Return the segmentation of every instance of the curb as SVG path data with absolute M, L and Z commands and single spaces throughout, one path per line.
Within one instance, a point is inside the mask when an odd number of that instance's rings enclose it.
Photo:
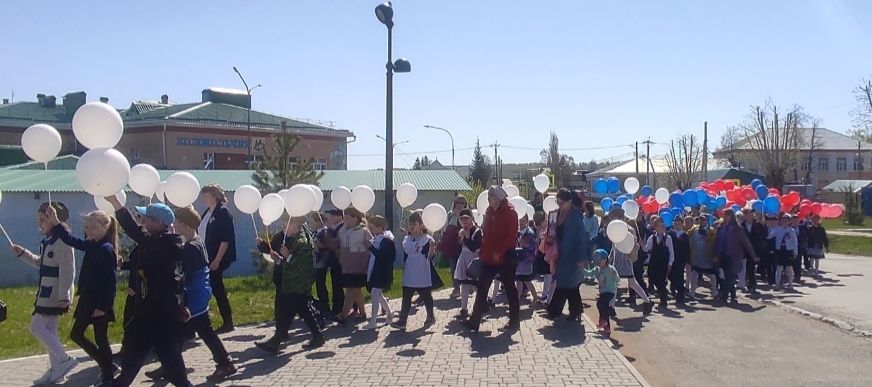
M 813 312 L 800 308 L 788 305 L 776 300 L 758 300 L 748 299 L 751 300 L 773 305 L 787 311 L 815 320 L 828 324 L 844 332 L 867 338 L 872 338 L 872 332 L 866 331 L 858 328 L 854 325 L 845 321 L 840 320 L 825 316 L 821 314 Z M 747 297 L 742 297 L 747 299 Z
M 641 386 L 646 387 L 652 387 L 644 378 L 641 374 L 620 351 L 616 349 L 609 343 L 608 347 L 612 350 L 621 361 L 628 369 L 640 384 Z M 590 326 L 596 326 L 594 323 L 586 314 L 582 313 L 582 316 L 586 322 Z M 601 338 L 599 340 L 608 341 L 607 339 Z M 593 337 L 600 337 L 594 334 Z

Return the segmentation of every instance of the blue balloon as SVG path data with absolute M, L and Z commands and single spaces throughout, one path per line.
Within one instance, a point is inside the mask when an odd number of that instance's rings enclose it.
M 757 186 L 758 186 L 762 184 L 762 181 L 759 179 L 753 179 L 751 182 L 751 184 L 752 188 L 756 190 Z
M 705 204 L 707 210 L 710 211 L 714 211 L 718 209 L 718 206 L 716 202 L 717 201 L 711 200 Z
M 709 227 L 712 227 L 714 225 L 715 221 L 716 220 L 714 216 L 710 214 L 707 214 L 707 220 Z
M 605 195 L 608 191 L 608 186 L 607 182 L 603 179 L 600 178 L 595 181 L 593 186 L 594 192 L 600 195 Z
M 606 212 L 610 211 L 613 203 L 614 203 L 613 199 L 609 198 L 610 197 L 606 197 L 601 200 L 600 204 L 603 211 Z
M 780 212 L 781 206 L 780 200 L 776 196 L 772 195 L 767 197 L 764 201 L 765 212 L 771 214 L 777 214 Z
M 697 193 L 693 190 L 688 190 L 683 193 L 684 206 L 685 205 L 686 206 L 693 207 L 699 204 L 699 201 Z
M 661 217 L 665 214 L 666 214 L 670 213 L 670 209 L 666 208 L 661 208 L 658 213 Z
M 616 202 L 616 204 L 621 205 L 626 201 L 628 200 L 627 197 L 622 195 L 622 196 L 617 197 Z
M 726 197 L 722 196 L 718 196 L 714 201 L 716 205 L 716 209 L 721 209 L 725 207 L 727 202 L 727 201 Z
M 669 197 L 669 202 L 672 207 L 681 208 L 685 207 L 684 206 L 684 198 L 682 194 L 680 193 L 674 192 L 676 193 L 672 193 Z
M 760 184 L 755 188 L 755 192 L 760 200 L 764 200 L 768 197 L 769 193 L 768 194 L 768 189 L 769 188 L 764 185 Z
M 751 206 L 753 210 L 759 213 L 764 213 L 764 202 L 760 200 L 752 200 L 751 202 Z
M 683 209 L 677 208 L 672 208 L 670 211 L 671 214 L 676 218 L 678 218 L 682 216 L 683 214 Z
M 611 210 L 614 210 L 621 209 L 621 205 L 616 202 L 612 204 L 612 206 Z
M 696 191 L 696 193 L 698 198 L 698 202 L 700 205 L 704 205 L 708 204 L 711 200 L 711 198 L 707 193 L 705 190 L 700 189 Z
M 607 188 L 609 193 L 616 193 L 620 191 L 620 181 L 618 178 L 614 177 L 610 177 L 607 181 Z
M 741 207 L 738 205 L 734 204 L 731 208 L 734 212 L 739 213 L 741 211 Z
M 661 218 L 663 222 L 666 227 L 672 227 L 674 219 L 674 215 L 669 212 L 662 214 Z
M 651 196 L 652 192 L 653 192 L 651 187 L 647 185 L 646 185 L 642 187 L 640 192 L 643 197 L 646 197 Z

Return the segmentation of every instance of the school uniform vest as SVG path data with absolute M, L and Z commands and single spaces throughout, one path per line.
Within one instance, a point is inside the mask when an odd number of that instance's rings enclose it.
M 669 236 L 665 235 L 661 237 L 655 235 L 653 241 L 653 246 L 650 253 L 650 265 L 664 266 L 668 266 L 669 262 L 669 249 L 666 243 L 666 241 Z

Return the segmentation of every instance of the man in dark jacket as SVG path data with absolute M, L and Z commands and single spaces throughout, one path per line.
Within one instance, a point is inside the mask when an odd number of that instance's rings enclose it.
M 757 292 L 757 287 L 756 272 L 760 257 L 764 255 L 766 251 L 766 239 L 768 235 L 768 228 L 757 220 L 756 212 L 752 209 L 743 209 L 743 220 L 742 227 L 745 232 L 748 239 L 751 244 L 757 259 L 752 259 L 752 255 L 746 255 L 746 260 L 745 273 L 748 289 L 750 292 Z
M 116 386 L 129 386 L 137 376 L 150 349 L 154 347 L 168 381 L 176 386 L 191 386 L 186 374 L 184 362 L 179 346 L 182 322 L 187 319 L 184 306 L 184 279 L 181 264 L 183 245 L 180 236 L 167 232 L 174 221 L 174 213 L 168 206 L 159 203 L 136 208 L 142 227 L 136 223 L 132 214 L 113 196 L 105 198 L 115 207 L 117 220 L 127 235 L 136 242 L 139 250 L 136 273 L 139 278 L 137 288 L 132 290 L 137 298 L 134 311 L 125 329 L 122 362 L 122 374 L 114 381 Z
M 748 239 L 746 234 L 736 220 L 735 212 L 731 209 L 725 209 L 723 212 L 723 223 L 717 232 L 715 242 L 715 249 L 714 254 L 718 257 L 718 261 L 724 271 L 724 288 L 719 295 L 720 302 L 726 302 L 729 296 L 736 303 L 736 274 L 740 271 L 743 257 L 749 256 L 754 260 L 758 259 Z
M 327 229 L 321 240 L 317 241 L 320 253 L 320 258 L 327 266 L 323 268 L 316 269 L 315 274 L 315 285 L 318 298 L 322 305 L 329 308 L 334 317 L 341 314 L 344 303 L 344 291 L 342 281 L 342 271 L 339 261 L 339 232 L 343 226 L 343 211 L 336 209 L 326 210 L 327 220 Z M 328 302 L 326 280 L 328 272 L 331 276 L 332 294 L 332 309 Z

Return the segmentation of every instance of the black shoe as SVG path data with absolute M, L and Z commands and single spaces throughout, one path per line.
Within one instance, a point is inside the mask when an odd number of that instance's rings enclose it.
M 465 309 L 461 309 L 459 313 L 455 316 L 455 319 L 460 320 L 464 320 L 468 318 L 469 316 L 468 311 Z
M 210 382 L 216 382 L 221 381 L 237 373 L 236 367 L 231 364 L 229 364 L 222 366 L 218 366 L 214 372 L 205 379 Z
M 518 321 L 509 321 L 505 326 L 499 329 L 500 332 L 515 332 L 519 330 L 520 328 L 520 322 Z
M 304 350 L 311 350 L 319 348 L 323 346 L 326 342 L 323 336 L 324 335 L 319 335 L 315 337 L 314 337 L 306 344 L 302 346 Z
M 396 322 L 391 322 L 390 325 L 393 328 L 398 330 L 405 331 L 406 329 L 406 322 L 404 321 L 398 321 Z
M 158 367 L 157 369 L 143 373 L 150 379 L 155 381 L 162 380 L 164 379 L 166 375 L 162 367 Z
M 581 315 L 572 316 L 570 315 L 565 318 L 566 321 L 569 322 L 581 323 Z
M 255 342 L 256 346 L 261 349 L 272 354 L 277 354 L 279 351 L 279 346 L 284 340 L 283 338 L 274 336 L 269 339 L 265 341 L 261 342 Z
M 461 325 L 468 329 L 472 332 L 479 332 L 479 325 L 474 323 L 468 319 L 461 322 Z
M 617 317 L 617 315 L 616 311 L 614 307 L 609 307 L 609 316 L 613 318 Z
M 643 315 L 646 316 L 650 315 L 653 309 L 654 304 L 653 301 L 648 301 L 643 307 Z
M 434 325 L 436 322 L 436 321 L 435 317 L 431 316 L 427 317 L 424 323 L 424 325 L 425 327 Z
M 217 334 L 224 334 L 229 333 L 234 331 L 235 329 L 232 323 L 230 324 L 225 324 L 220 327 L 214 331 Z

